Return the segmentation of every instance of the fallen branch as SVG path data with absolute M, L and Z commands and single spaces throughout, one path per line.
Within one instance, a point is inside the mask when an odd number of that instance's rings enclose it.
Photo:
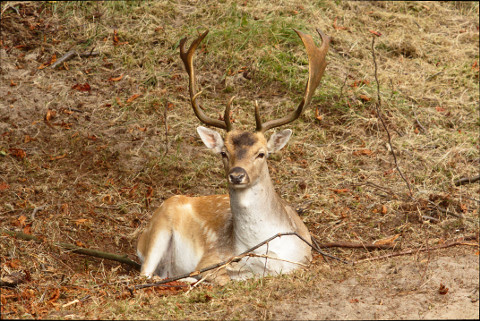
M 79 247 L 75 245 L 61 242 L 58 242 L 53 244 L 53 245 L 69 250 L 74 253 L 79 254 L 87 255 L 110 260 L 115 261 L 126 264 L 131 266 L 137 270 L 140 270 L 141 265 L 138 263 L 129 259 L 126 255 L 119 255 L 111 253 L 90 249 Z M 21 232 L 4 230 L 2 229 L 0 233 L 5 234 L 19 238 L 25 240 L 32 240 L 41 244 L 42 240 L 35 236 Z
M 356 264 L 361 262 L 370 261 L 374 261 L 393 257 L 407 255 L 422 252 L 430 251 L 447 248 L 460 245 L 473 246 L 479 246 L 479 243 L 465 243 L 466 240 L 478 239 L 478 235 L 474 235 L 470 236 L 467 236 L 459 240 L 454 241 L 444 244 L 432 247 L 429 247 L 413 249 L 388 254 L 374 257 L 362 258 L 351 263 Z
M 459 179 L 455 181 L 454 182 L 455 186 L 465 185 L 466 184 L 473 183 L 480 180 L 480 174 L 479 176 L 473 177 L 468 177 Z
M 70 60 L 76 56 L 84 57 L 87 58 L 91 56 L 95 56 L 99 55 L 99 52 L 93 52 L 93 48 L 89 53 L 79 53 L 75 50 L 71 50 L 69 51 L 60 58 L 53 64 L 52 63 L 51 68 L 55 69 L 56 68 L 62 65 L 63 65 L 63 63 L 68 61 L 69 60 Z
M 391 249 L 398 248 L 398 244 L 383 244 L 365 243 L 343 242 L 330 242 L 328 243 L 318 244 L 316 245 L 320 248 L 333 248 L 337 247 L 342 248 L 359 248 L 368 250 L 377 249 Z

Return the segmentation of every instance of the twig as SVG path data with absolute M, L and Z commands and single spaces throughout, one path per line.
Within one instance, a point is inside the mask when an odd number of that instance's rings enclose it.
M 419 121 L 415 111 L 415 107 L 414 109 L 412 105 L 412 110 L 414 114 L 415 118 L 415 121 L 421 130 L 425 133 L 428 131 L 424 128 L 424 127 Z
M 165 135 L 165 156 L 168 152 L 168 131 L 167 116 L 168 104 L 168 100 L 165 101 L 164 112 L 164 117 Z
M 369 250 L 374 249 L 391 249 L 398 248 L 398 245 L 394 244 L 393 245 L 383 244 L 364 243 L 344 242 L 331 242 L 327 243 L 321 243 L 317 245 L 320 248 L 332 248 L 336 247 L 345 248 L 360 248 Z
M 347 79 L 349 75 L 348 71 L 345 76 L 344 82 L 343 83 L 340 89 L 339 99 L 340 101 L 343 95 L 343 90 L 345 85 L 347 81 Z
M 104 252 L 92 249 L 82 248 L 72 244 L 60 242 L 52 244 L 65 249 L 70 250 L 75 253 L 97 257 L 115 261 L 129 265 L 138 270 L 140 270 L 141 265 L 138 263 L 129 259 L 126 255 L 117 255 L 112 253 Z M 42 242 L 42 240 L 35 236 L 21 232 L 4 230 L 2 229 L 0 233 L 4 233 L 12 236 L 26 240 L 32 240 L 36 242 Z
M 408 188 L 411 197 L 413 198 L 413 193 L 410 185 L 408 181 L 403 174 L 399 167 L 392 143 L 391 142 L 391 137 L 390 133 L 380 112 L 381 101 L 380 90 L 380 86 L 377 74 L 377 65 L 374 46 L 375 42 L 375 36 L 372 36 L 372 54 L 374 65 L 374 74 L 377 86 L 377 103 L 375 104 L 377 115 L 381 122 L 387 134 L 388 138 L 388 143 L 390 147 L 391 152 L 394 159 L 395 166 L 400 175 L 405 182 Z
M 46 206 L 47 205 L 42 205 L 44 206 L 36 207 L 35 207 L 31 215 L 31 219 L 34 220 L 35 218 L 36 213 L 39 211 L 43 210 Z
M 433 247 L 421 248 L 414 249 L 397 252 L 379 256 L 366 258 L 362 258 L 353 262 L 353 264 L 358 264 L 356 263 L 367 261 L 372 261 L 384 259 L 399 256 L 407 255 L 422 252 L 435 250 L 440 249 L 447 248 L 460 245 L 473 246 L 479 246 L 479 243 L 466 243 L 463 241 L 470 239 L 475 239 L 479 237 L 475 235 L 471 235 L 473 236 L 468 236 L 463 238 L 462 240 L 454 241 L 444 244 Z
M 79 53 L 75 50 L 71 50 L 69 51 L 60 58 L 53 64 L 52 63 L 51 68 L 55 69 L 64 63 L 71 59 L 75 56 L 86 57 L 95 56 L 99 55 L 99 52 L 93 52 L 94 47 L 92 50 L 88 53 Z
M 480 180 L 480 174 L 479 176 L 471 177 L 467 177 L 459 179 L 455 181 L 454 182 L 455 186 L 458 186 L 466 184 L 473 183 Z

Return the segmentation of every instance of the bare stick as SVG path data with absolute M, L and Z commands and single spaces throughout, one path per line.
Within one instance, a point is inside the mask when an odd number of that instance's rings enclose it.
M 83 53 L 79 54 L 76 50 L 71 50 L 69 51 L 60 58 L 53 64 L 52 63 L 51 68 L 55 69 L 56 68 L 62 65 L 63 65 L 63 63 L 73 58 L 77 55 L 81 57 L 86 57 L 95 56 L 99 55 L 99 52 L 93 52 L 94 47 L 89 53 Z
M 427 251 L 428 252 L 439 249 L 448 248 L 454 246 L 462 245 L 471 246 L 477 246 L 478 248 L 479 244 L 477 243 L 466 243 L 462 241 L 457 241 L 437 246 L 428 248 L 413 249 L 384 255 L 375 257 L 360 259 L 356 261 L 353 262 L 353 264 L 356 264 L 360 262 L 368 261 L 372 261 L 384 259 L 392 257 L 407 255 L 415 253 L 423 252 Z
M 164 112 L 164 117 L 165 135 L 165 156 L 168 152 L 168 131 L 167 116 L 168 104 L 168 100 L 165 101 Z
M 377 115 L 381 122 L 387 134 L 388 138 L 388 143 L 390 147 L 392 155 L 394 159 L 395 166 L 400 175 L 405 182 L 408 188 L 411 197 L 413 198 L 413 193 L 410 185 L 408 181 L 403 174 L 399 167 L 392 143 L 391 142 L 391 137 L 390 133 L 380 112 L 381 100 L 380 91 L 380 87 L 377 74 L 377 65 L 374 47 L 375 41 L 375 35 L 372 38 L 372 53 L 374 65 L 374 74 L 377 86 L 377 103 L 375 104 Z
M 454 182 L 455 186 L 458 186 L 466 184 L 473 183 L 480 180 L 480 174 L 479 176 L 473 177 L 468 177 L 459 179 Z
M 316 245 L 320 248 L 332 248 L 336 247 L 343 248 L 359 248 L 368 250 L 375 249 L 391 249 L 398 248 L 398 245 L 394 244 L 393 245 L 385 244 L 362 243 L 347 242 L 331 242 L 327 243 L 322 243 Z
M 119 255 L 115 254 L 91 249 L 83 248 L 77 246 L 72 244 L 59 242 L 53 244 L 53 245 L 66 249 L 70 250 L 75 253 L 97 257 L 115 261 L 129 265 L 133 267 L 138 270 L 140 270 L 141 265 L 138 263 L 129 259 L 126 255 Z M 32 240 L 36 242 L 42 242 L 42 240 L 35 236 L 21 232 L 4 230 L 2 229 L 0 233 L 4 233 L 25 240 Z

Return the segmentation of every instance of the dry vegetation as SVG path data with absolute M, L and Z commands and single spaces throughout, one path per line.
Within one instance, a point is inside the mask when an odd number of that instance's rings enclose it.
M 479 176 L 479 32 L 478 3 L 466 2 L 230 1 L 1 2 L 0 127 L 0 221 L 2 230 L 21 231 L 39 237 L 43 242 L 29 242 L 4 233 L 0 236 L 1 273 L 2 279 L 16 275 L 22 279 L 17 286 L 1 288 L 1 318 L 67 318 L 190 319 L 355 318 L 478 317 L 478 183 L 455 186 L 456 179 Z M 284 114 L 298 103 L 306 80 L 306 55 L 292 28 L 313 34 L 318 27 L 333 38 L 326 73 L 310 108 L 291 126 L 295 135 L 283 152 L 269 160 L 278 191 L 285 199 L 301 208 L 301 217 L 321 243 L 344 241 L 371 243 L 382 239 L 398 248 L 371 252 L 360 249 L 331 248 L 325 251 L 344 259 L 355 260 L 411 249 L 431 247 L 470 236 L 471 241 L 447 250 L 416 252 L 406 257 L 360 263 L 353 267 L 317 257 L 310 268 L 292 275 L 231 283 L 225 287 L 200 286 L 186 293 L 175 288 L 151 288 L 130 293 L 126 287 L 140 282 L 134 269 L 116 262 L 74 254 L 54 244 L 65 242 L 135 258 L 137 232 L 145 225 L 153 209 L 174 194 L 203 195 L 227 192 L 220 161 L 206 150 L 194 130 L 199 124 L 188 103 L 187 78 L 178 55 L 178 41 L 186 35 L 191 39 L 207 28 L 211 30 L 196 58 L 198 81 L 204 91 L 200 101 L 210 115 L 220 115 L 228 99 L 235 93 L 234 126 L 253 129 L 253 101 L 258 99 L 265 120 Z M 376 114 L 377 92 L 371 46 L 374 36 L 382 112 L 400 168 L 412 188 L 412 196 L 395 167 L 386 132 Z M 76 56 L 55 69 L 49 66 L 70 50 L 88 55 Z M 437 293 L 441 282 L 452 288 L 445 296 Z

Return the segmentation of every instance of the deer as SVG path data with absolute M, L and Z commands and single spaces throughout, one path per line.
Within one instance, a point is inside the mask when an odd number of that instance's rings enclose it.
M 310 103 L 316 89 L 319 85 L 326 66 L 325 58 L 329 47 L 330 38 L 317 29 L 322 42 L 318 48 L 311 36 L 294 29 L 305 47 L 308 57 L 308 76 L 304 96 L 297 108 L 282 118 L 262 122 L 258 105 L 255 101 L 255 113 L 256 128 L 254 132 L 233 129 L 230 114 L 232 96 L 225 109 L 223 120 L 210 117 L 196 103 L 201 91 L 197 92 L 193 60 L 195 51 L 207 34 L 208 30 L 195 39 L 186 51 L 187 36 L 179 41 L 180 55 L 189 78 L 189 89 L 190 103 L 197 118 L 206 125 L 226 131 L 224 138 L 215 130 L 201 126 L 197 127 L 197 132 L 206 147 L 219 155 L 222 159 L 228 184 L 228 194 L 193 197 L 176 195 L 169 198 L 154 212 L 150 221 L 138 240 L 137 253 L 142 263 L 140 274 L 147 277 L 157 276 L 164 278 L 200 270 L 233 257 L 280 233 L 296 233 L 277 237 L 254 250 L 252 255 L 244 257 L 237 262 L 222 267 L 205 277 L 210 283 L 225 284 L 231 280 L 236 280 L 287 273 L 309 264 L 312 259 L 311 248 L 307 242 L 311 242 L 311 236 L 306 226 L 295 210 L 277 194 L 270 176 L 267 161 L 269 155 L 282 149 L 290 139 L 293 130 L 286 129 L 273 133 L 267 141 L 265 131 L 288 124 L 296 120 Z M 302 237 L 306 242 L 300 239 L 296 234 Z

